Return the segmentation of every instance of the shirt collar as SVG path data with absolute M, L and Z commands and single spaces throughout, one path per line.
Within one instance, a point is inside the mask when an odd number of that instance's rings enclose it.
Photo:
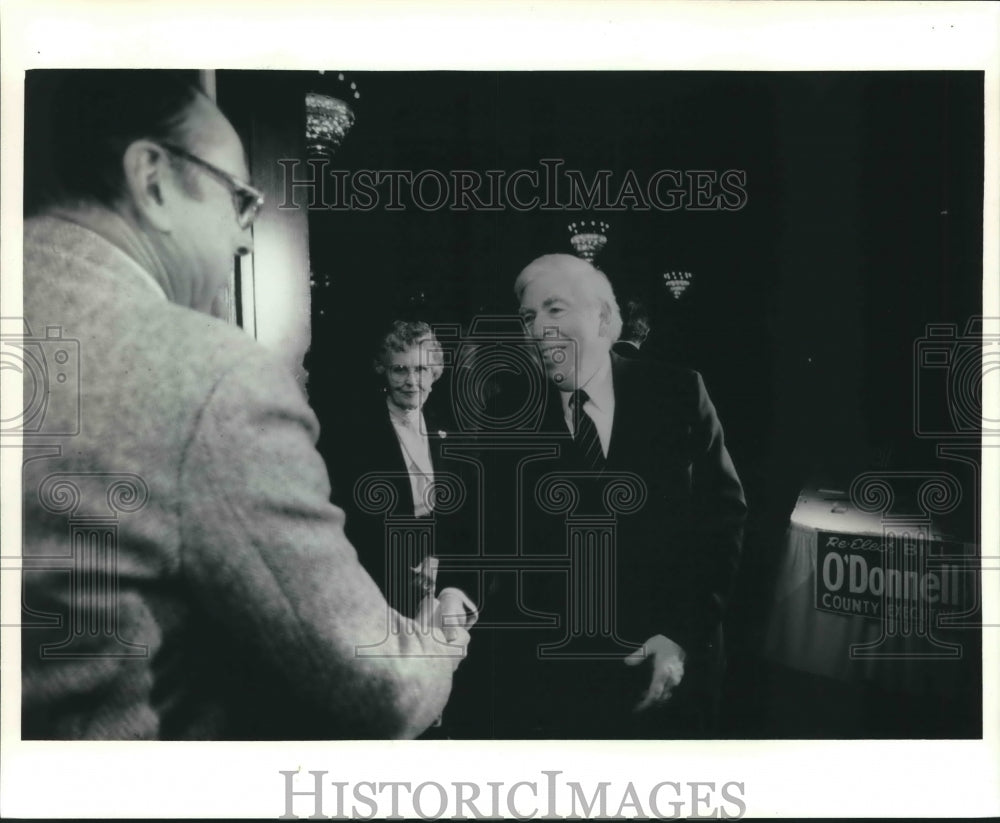
M 391 421 L 396 425 L 407 427 L 418 433 L 423 434 L 423 427 L 419 425 L 421 421 L 421 409 L 404 410 L 400 409 L 386 396 L 386 403 L 389 413 Z
M 614 404 L 614 394 L 610 353 L 599 368 L 583 386 L 577 387 L 586 391 L 589 399 L 600 412 L 607 414 L 612 411 Z M 569 402 L 573 395 L 573 392 L 560 392 L 560 398 L 562 403 L 564 414 L 569 415 L 570 411 Z

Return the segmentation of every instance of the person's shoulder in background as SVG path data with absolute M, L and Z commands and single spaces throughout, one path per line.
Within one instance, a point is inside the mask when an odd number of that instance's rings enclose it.
M 629 341 L 623 340 L 618 340 L 612 346 L 611 351 L 621 357 L 633 359 L 643 358 L 646 356 L 642 349 L 637 345 Z

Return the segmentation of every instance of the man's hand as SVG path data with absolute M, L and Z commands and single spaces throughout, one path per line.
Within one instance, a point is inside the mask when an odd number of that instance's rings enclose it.
M 684 662 L 686 654 L 683 648 L 663 635 L 655 635 L 647 640 L 642 647 L 624 659 L 625 665 L 636 666 L 648 658 L 651 663 L 651 680 L 648 689 L 634 708 L 637 713 L 656 705 L 662 704 L 671 698 L 673 689 L 680 684 L 684 674 Z
M 429 596 L 422 601 L 415 619 L 420 631 L 428 635 L 437 649 L 441 656 L 453 658 L 453 668 L 456 668 L 466 655 L 470 639 L 469 633 L 464 626 L 455 626 L 449 627 L 443 622 L 442 602 L 437 598 Z
M 462 590 L 452 587 L 443 589 L 438 596 L 439 609 L 445 638 L 450 642 L 458 635 L 457 629 L 469 630 L 478 620 L 478 610 L 475 604 Z

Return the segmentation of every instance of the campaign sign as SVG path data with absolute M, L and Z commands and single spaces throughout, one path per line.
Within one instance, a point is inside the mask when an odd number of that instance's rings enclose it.
M 961 611 L 969 606 L 969 586 L 973 571 L 961 565 L 958 558 L 964 555 L 966 547 L 959 544 L 928 540 L 925 535 L 898 534 L 894 535 L 855 535 L 819 531 L 817 535 L 816 592 L 815 608 L 821 611 L 880 620 L 888 618 L 915 617 L 920 609 L 935 613 Z

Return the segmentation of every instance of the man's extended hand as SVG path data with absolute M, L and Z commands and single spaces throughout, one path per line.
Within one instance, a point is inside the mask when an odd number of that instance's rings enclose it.
M 443 589 L 439 594 L 438 598 L 441 623 L 446 639 L 450 641 L 452 636 L 457 634 L 456 629 L 470 629 L 478 619 L 478 610 L 476 605 L 462 590 L 452 587 Z
M 428 636 L 432 647 L 436 644 L 439 655 L 453 659 L 453 666 L 455 669 L 466 655 L 470 639 L 469 631 L 463 626 L 448 626 L 444 619 L 441 600 L 429 595 L 422 601 L 415 619 L 420 631 Z
M 624 659 L 625 665 L 636 666 L 649 658 L 651 665 L 651 680 L 648 689 L 633 709 L 637 712 L 644 711 L 652 706 L 665 703 L 671 697 L 673 689 L 680 684 L 684 674 L 684 662 L 686 654 L 683 648 L 663 635 L 655 635 L 647 640 L 642 647 Z

